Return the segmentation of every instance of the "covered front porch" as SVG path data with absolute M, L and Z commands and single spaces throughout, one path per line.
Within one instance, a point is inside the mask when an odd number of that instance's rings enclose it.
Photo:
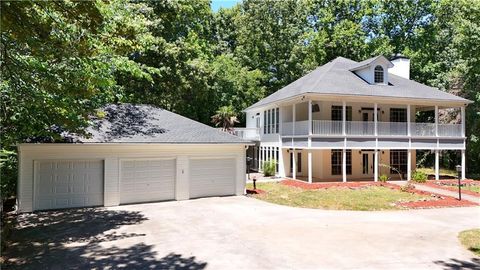
M 279 174 L 294 179 L 301 180 L 312 183 L 315 182 L 336 182 L 359 181 L 377 181 L 382 177 L 386 177 L 390 180 L 406 180 L 410 177 L 409 173 L 416 168 L 416 159 L 415 150 L 395 149 L 390 150 L 384 149 L 378 150 L 366 149 L 283 149 L 283 166 L 279 167 L 285 171 L 280 171 Z

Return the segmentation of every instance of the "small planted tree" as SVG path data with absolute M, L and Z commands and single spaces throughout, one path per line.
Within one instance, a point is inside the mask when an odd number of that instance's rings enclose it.
M 234 123 L 238 123 L 236 112 L 234 110 L 232 106 L 221 106 L 216 112 L 216 114 L 211 117 L 212 119 L 212 123 L 214 123 L 216 127 L 221 127 L 223 131 L 230 132 L 233 130 Z
M 276 160 L 272 159 L 270 159 L 263 163 L 263 170 L 264 176 L 273 176 L 275 175 L 276 167 Z

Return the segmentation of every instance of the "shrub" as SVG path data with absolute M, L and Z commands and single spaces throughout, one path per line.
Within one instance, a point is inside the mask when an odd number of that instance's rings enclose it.
M 388 179 L 388 176 L 384 174 L 380 175 L 379 179 L 380 181 L 385 183 Z
M 276 160 L 272 159 L 268 160 L 263 163 L 263 170 L 264 176 L 273 176 L 275 175 L 276 167 Z
M 427 179 L 427 174 L 421 171 L 413 171 L 411 177 L 411 178 L 414 182 L 421 183 L 425 183 Z

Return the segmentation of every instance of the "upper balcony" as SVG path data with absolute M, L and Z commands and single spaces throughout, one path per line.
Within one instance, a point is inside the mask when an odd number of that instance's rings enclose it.
M 358 137 L 438 137 L 459 138 L 464 137 L 464 124 L 459 124 L 440 123 L 439 115 L 439 106 L 430 105 L 388 104 L 349 102 L 330 100 L 315 101 L 309 100 L 303 102 L 280 106 L 277 112 L 276 108 L 265 111 L 259 116 L 262 128 L 260 136 L 275 134 L 282 136 L 324 136 L 341 137 L 345 136 Z M 464 106 L 458 110 L 463 123 L 464 123 Z M 416 118 L 427 120 L 428 121 L 416 122 Z M 445 109 L 450 107 L 441 107 Z
M 403 136 L 424 137 L 433 137 L 437 136 L 436 128 L 434 123 L 423 123 L 389 122 L 377 122 L 377 132 L 375 132 L 375 122 L 361 121 L 345 121 L 345 133 L 343 129 L 343 121 L 321 120 L 312 120 L 311 135 L 336 136 L 340 136 L 344 135 L 351 136 Z M 282 123 L 282 130 L 281 135 L 286 136 L 306 136 L 310 135 L 308 119 L 303 121 L 289 122 Z M 462 137 L 462 125 L 458 124 L 438 124 L 438 136 L 443 137 Z

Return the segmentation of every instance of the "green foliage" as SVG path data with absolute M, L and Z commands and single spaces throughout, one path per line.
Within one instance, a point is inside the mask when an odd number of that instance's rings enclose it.
M 412 171 L 411 178 L 414 182 L 421 183 L 425 183 L 427 180 L 427 174 L 426 174 L 422 171 L 414 170 L 416 171 Z
M 388 181 L 388 176 L 384 174 L 382 174 L 381 176 L 380 174 L 379 180 L 384 183 Z
M 12 196 L 16 195 L 17 171 L 17 156 L 15 151 L 0 150 L 0 182 L 1 198 L 1 202 Z
M 54 140 L 59 139 L 59 130 L 81 133 L 88 124 L 88 115 L 101 105 L 121 98 L 121 88 L 116 82 L 116 72 L 127 72 L 133 77 L 151 78 L 147 70 L 127 57 L 133 52 L 149 46 L 153 39 L 147 29 L 148 21 L 145 14 L 149 12 L 142 5 L 118 0 L 107 3 L 97 1 L 79 2 L 1 1 L 1 66 L 2 80 L 0 84 L 1 102 L 1 141 L 3 146 L 8 146 L 32 137 Z
M 276 171 L 276 164 L 277 164 L 276 160 L 272 159 L 268 160 L 263 163 L 263 172 L 264 176 L 274 176 Z

